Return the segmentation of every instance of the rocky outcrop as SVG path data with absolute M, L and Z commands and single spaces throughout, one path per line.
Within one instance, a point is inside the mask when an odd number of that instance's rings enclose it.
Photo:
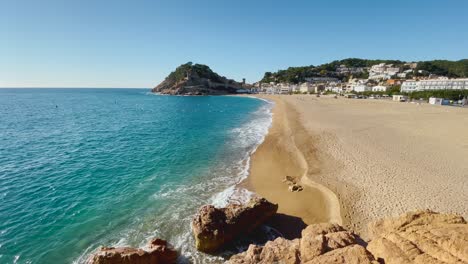
M 176 262 L 177 256 L 177 252 L 173 248 L 169 246 L 165 240 L 155 239 L 148 243 L 148 250 L 144 250 L 139 248 L 123 247 L 118 248 L 110 247 L 103 247 L 88 260 L 88 264 L 171 264 Z
M 235 255 L 231 257 L 228 263 L 235 264 L 241 263 L 245 264 L 256 263 L 283 263 L 287 264 L 300 263 L 299 246 L 299 239 L 289 240 L 279 237 L 273 241 L 269 241 L 263 246 L 254 245 L 250 245 L 247 251 L 240 254 Z
M 359 236 L 350 232 L 335 224 L 312 224 L 302 231 L 302 239 L 288 240 L 281 238 L 268 242 L 264 246 L 250 245 L 249 249 L 245 252 L 232 256 L 228 263 L 234 264 L 273 263 L 288 263 L 292 264 L 305 263 L 383 263 L 388 264 L 419 263 L 423 264 L 448 263 L 468 263 L 468 226 L 465 220 L 460 216 L 447 214 L 441 214 L 429 211 L 420 211 L 406 214 L 398 218 L 380 220 L 370 225 L 369 229 L 372 239 L 366 246 Z
M 362 245 L 358 244 L 360 240 L 358 236 L 343 229 L 341 226 L 333 224 L 317 224 L 309 226 L 303 230 L 301 239 L 289 240 L 282 238 L 277 238 L 276 240 L 268 242 L 263 246 L 251 245 L 246 252 L 232 256 L 228 262 L 232 264 L 277 263 L 293 264 L 304 263 L 373 263 L 377 264 L 373 257 Z
M 398 218 L 381 220 L 369 225 L 369 232 L 372 239 L 367 248 L 376 258 L 385 260 L 385 264 L 408 263 L 422 263 L 426 264 L 437 263 L 468 263 L 468 226 L 463 218 L 457 215 L 441 214 L 429 211 L 420 211 L 406 214 Z
M 249 233 L 274 215 L 278 209 L 278 205 L 270 203 L 265 199 L 256 197 L 251 199 L 246 205 L 229 204 L 226 208 L 216 208 L 211 205 L 206 205 L 202 207 L 192 221 L 192 228 L 196 242 L 196 248 L 201 251 L 209 253 L 215 252 L 227 243 L 232 241 L 236 237 Z
M 152 89 L 152 92 L 157 93 L 173 95 L 215 95 L 236 93 L 237 89 L 245 88 L 245 84 L 239 83 L 225 77 L 219 75 L 211 70 L 208 66 L 200 64 L 193 64 L 190 62 L 176 67 L 176 70 L 168 75 L 163 82 Z

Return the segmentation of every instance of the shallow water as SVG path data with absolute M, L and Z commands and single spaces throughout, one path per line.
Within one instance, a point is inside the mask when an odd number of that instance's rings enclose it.
M 249 155 L 263 139 L 271 122 L 271 104 L 257 99 L 224 96 L 190 97 L 156 96 L 143 89 L 0 89 L 0 263 L 80 263 L 99 245 L 144 246 L 151 237 L 160 237 L 166 239 L 182 252 L 184 259 L 196 263 L 219 262 L 215 257 L 209 257 L 194 250 L 190 227 L 190 219 L 199 206 L 208 203 L 221 205 L 229 199 L 244 199 L 249 193 L 232 187 L 248 174 Z

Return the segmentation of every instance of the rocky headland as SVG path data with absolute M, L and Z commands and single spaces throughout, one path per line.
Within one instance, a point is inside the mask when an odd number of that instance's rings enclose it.
M 245 84 L 237 82 L 231 79 L 228 79 L 212 71 L 208 66 L 200 64 L 193 64 L 189 62 L 178 67 L 166 77 L 164 81 L 152 89 L 152 93 L 156 93 L 172 95 L 211 95 L 234 94 L 237 90 L 245 87 Z

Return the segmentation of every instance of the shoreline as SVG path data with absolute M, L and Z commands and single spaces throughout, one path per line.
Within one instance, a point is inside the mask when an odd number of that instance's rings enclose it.
M 312 180 L 313 174 L 321 170 L 324 163 L 318 159 L 315 150 L 304 146 L 314 146 L 313 140 L 301 124 L 299 115 L 291 106 L 272 96 L 255 96 L 256 99 L 274 101 L 272 112 L 272 123 L 263 141 L 251 155 L 249 173 L 248 178 L 239 185 L 279 205 L 278 216 L 269 223 L 286 237 L 293 238 L 298 237 L 303 227 L 314 223 L 329 222 L 343 224 L 340 205 L 337 196 L 330 190 L 324 186 Z M 296 177 L 297 183 L 303 187 L 303 191 L 295 192 L 289 191 L 288 184 L 283 181 L 286 176 Z
M 251 171 L 245 184 L 246 188 L 279 204 L 279 212 L 299 218 L 308 224 L 320 222 L 332 222 L 333 212 L 340 212 L 342 225 L 368 239 L 367 225 L 379 219 L 417 210 L 429 210 L 468 217 L 468 208 L 464 203 L 468 198 L 466 190 L 466 158 L 468 154 L 468 136 L 465 125 L 468 120 L 466 109 L 394 102 L 386 100 L 360 100 L 326 97 L 317 98 L 309 95 L 259 95 L 263 98 L 275 101 L 273 123 L 264 142 L 252 156 Z M 280 181 L 287 175 L 293 176 L 301 175 L 301 184 L 310 188 L 298 193 L 287 192 L 287 186 Z M 326 199 L 324 195 L 331 193 L 338 200 Z M 299 199 L 298 195 L 309 195 L 309 199 Z M 304 211 L 297 211 L 301 206 Z

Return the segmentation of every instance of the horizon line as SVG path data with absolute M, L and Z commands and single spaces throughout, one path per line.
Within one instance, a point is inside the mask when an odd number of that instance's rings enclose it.
M 51 87 L 43 86 L 38 86 L 32 87 L 26 86 L 22 87 L 0 87 L 0 89 L 153 89 L 149 87 L 90 87 L 92 86 L 86 87 L 69 87 L 55 86 Z

